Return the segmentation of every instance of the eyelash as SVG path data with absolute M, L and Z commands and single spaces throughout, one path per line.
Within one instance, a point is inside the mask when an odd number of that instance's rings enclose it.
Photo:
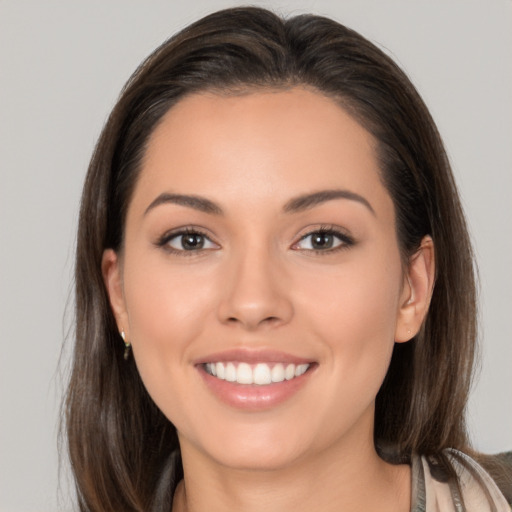
M 349 248 L 356 244 L 354 239 L 335 226 L 325 225 L 317 228 L 300 237 L 298 241 L 294 243 L 291 247 L 302 251 L 321 255 L 332 254 Z M 198 235 L 213 244 L 215 244 L 207 233 L 200 229 L 195 227 L 182 228 L 177 231 L 167 232 L 159 238 L 155 245 L 164 249 L 170 253 L 180 256 L 193 256 L 204 251 L 213 250 L 210 248 L 200 248 L 196 250 L 178 249 L 173 248 L 168 244 L 173 240 L 188 235 Z M 314 235 L 330 235 L 336 238 L 341 243 L 334 247 L 322 250 L 318 249 L 303 249 L 297 248 L 298 244 Z
M 186 228 L 182 228 L 176 231 L 166 232 L 156 243 L 157 246 L 162 248 L 172 254 L 180 256 L 197 256 L 201 252 L 211 250 L 207 248 L 200 248 L 197 250 L 175 249 L 168 244 L 174 239 L 188 235 L 199 235 L 211 243 L 215 244 L 207 233 L 200 229 L 195 227 L 188 227 Z
M 338 239 L 339 245 L 334 247 L 322 250 L 318 249 L 303 249 L 303 251 L 315 254 L 326 255 L 336 253 L 340 251 L 346 250 L 355 245 L 355 240 L 337 227 L 330 225 L 323 225 L 315 229 L 300 237 L 299 241 L 293 244 L 292 248 L 296 246 L 301 242 L 315 235 L 330 235 Z

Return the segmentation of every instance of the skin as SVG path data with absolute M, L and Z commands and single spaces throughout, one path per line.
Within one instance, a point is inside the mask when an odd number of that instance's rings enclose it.
M 374 400 L 387 371 L 394 343 L 408 341 L 419 329 L 427 310 L 433 283 L 434 261 L 432 241 L 427 237 L 404 269 L 395 232 L 394 204 L 380 179 L 373 137 L 333 101 L 309 90 L 298 88 L 286 91 L 260 91 L 230 97 L 207 93 L 188 96 L 169 111 L 150 138 L 140 176 L 129 205 L 122 253 L 104 251 L 103 273 L 117 323 L 130 342 L 141 377 L 152 398 L 177 429 L 183 458 L 185 477 L 177 492 L 173 510 L 204 511 L 251 510 L 383 510 L 404 511 L 410 508 L 410 467 L 392 466 L 379 459 L 373 444 Z M 316 363 L 305 385 L 288 400 L 265 411 L 248 411 L 225 404 L 207 388 L 194 362 L 206 355 L 233 348 L 275 349 Z M 324 190 L 346 190 L 363 198 L 368 204 L 349 198 L 335 198 L 296 212 L 284 211 L 292 198 Z M 208 213 L 186 205 L 164 202 L 148 208 L 162 193 L 200 196 L 214 202 L 224 214 Z M 193 227 L 208 235 L 202 250 L 183 251 L 180 237 L 159 245 L 163 235 L 183 227 Z M 313 251 L 307 235 L 325 226 L 341 231 L 342 238 L 333 238 L 336 248 Z

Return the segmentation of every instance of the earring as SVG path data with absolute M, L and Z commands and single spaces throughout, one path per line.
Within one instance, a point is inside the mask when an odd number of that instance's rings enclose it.
M 123 340 L 125 346 L 124 353 L 123 357 L 125 361 L 129 358 L 131 350 L 131 345 L 130 343 L 126 341 L 126 336 L 124 331 L 122 330 L 120 333 L 121 337 Z

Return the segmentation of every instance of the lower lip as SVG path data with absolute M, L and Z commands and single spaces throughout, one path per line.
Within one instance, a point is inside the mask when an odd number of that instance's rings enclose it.
M 210 391 L 224 403 L 235 408 L 251 411 L 260 411 L 272 408 L 281 404 L 289 399 L 297 393 L 308 381 L 314 368 L 311 366 L 303 375 L 282 382 L 265 385 L 247 385 L 230 382 L 215 377 L 207 373 L 202 365 L 198 365 L 198 370 Z

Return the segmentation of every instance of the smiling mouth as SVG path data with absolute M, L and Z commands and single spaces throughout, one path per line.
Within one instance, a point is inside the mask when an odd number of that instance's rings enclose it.
M 250 364 L 242 362 L 210 362 L 202 364 L 206 373 L 220 380 L 239 384 L 263 386 L 292 380 L 303 375 L 312 365 L 308 363 L 297 364 L 289 363 L 285 364 L 281 363 L 276 363 L 270 364 L 264 363 Z

